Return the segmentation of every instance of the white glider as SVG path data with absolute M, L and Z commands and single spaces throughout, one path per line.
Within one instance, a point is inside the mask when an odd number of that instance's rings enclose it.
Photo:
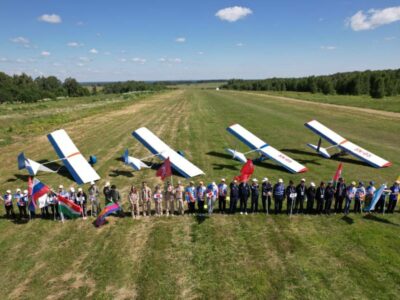
M 331 156 L 328 151 L 328 149 L 335 147 L 343 152 L 348 153 L 361 160 L 367 163 L 376 168 L 381 168 L 388 167 L 392 165 L 392 163 L 380 157 L 357 145 L 349 141 L 330 129 L 325 126 L 316 120 L 313 120 L 305 124 L 305 126 L 315 133 L 320 136 L 320 139 L 318 145 L 308 144 L 307 145 L 321 155 L 326 158 L 330 158 Z M 326 148 L 321 147 L 321 138 L 323 138 L 333 145 Z
M 152 132 L 148 128 L 142 127 L 132 132 L 133 137 L 134 137 L 141 143 L 154 155 L 150 156 L 152 157 L 156 156 L 163 161 L 169 157 L 172 167 L 184 177 L 189 178 L 204 174 L 204 172 L 180 154 L 171 148 L 160 139 Z M 146 158 L 139 159 L 129 156 L 127 151 L 125 151 L 124 156 L 124 162 L 132 166 L 135 170 L 139 170 L 143 167 L 149 167 L 141 160 Z
M 281 165 L 288 170 L 293 173 L 302 173 L 307 171 L 308 169 L 304 166 L 299 163 L 263 141 L 245 128 L 238 124 L 235 124 L 228 127 L 227 131 L 233 135 L 253 150 L 245 153 L 242 153 L 232 149 L 225 149 L 228 153 L 232 154 L 233 158 L 245 163 L 247 159 L 245 155 L 253 152 L 257 152 L 261 155 L 261 159 L 269 158 Z

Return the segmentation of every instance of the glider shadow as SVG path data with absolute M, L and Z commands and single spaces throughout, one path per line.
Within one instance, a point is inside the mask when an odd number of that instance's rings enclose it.
M 354 222 L 354 220 L 350 217 L 346 215 L 342 217 L 341 220 L 345 221 L 348 225 L 352 225 Z
M 400 227 L 400 225 L 396 223 L 394 223 L 388 220 L 377 216 L 372 214 L 368 214 L 366 215 L 362 218 L 366 220 L 378 222 L 390 225 L 398 227 Z

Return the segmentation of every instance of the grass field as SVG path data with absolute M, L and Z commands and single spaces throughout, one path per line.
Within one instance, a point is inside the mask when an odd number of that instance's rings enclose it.
M 139 220 L 110 218 L 110 223 L 97 230 L 90 221 L 76 220 L 63 224 L 47 220 L 35 220 L 24 225 L 0 218 L 0 270 L 2 295 L 15 299 L 80 299 L 84 298 L 119 299 L 141 298 L 154 299 L 262 298 L 269 299 L 396 299 L 400 293 L 399 212 L 393 215 L 355 216 L 295 216 L 290 219 L 285 216 L 215 216 L 203 219 L 192 216 L 169 218 L 143 218 Z M 26 187 L 26 175 L 16 170 L 16 155 L 23 150 L 33 160 L 56 159 L 55 154 L 45 135 L 52 130 L 63 127 L 68 132 L 82 153 L 97 155 L 99 161 L 95 167 L 102 178 L 99 185 L 109 180 L 120 188 L 127 209 L 127 192 L 131 184 L 139 184 L 144 178 L 153 186 L 159 182 L 153 169 L 134 173 L 118 159 L 126 147 L 136 157 L 148 156 L 148 151 L 131 136 L 132 131 L 142 126 L 148 127 L 174 148 L 183 150 L 188 158 L 205 171 L 204 181 L 217 180 L 222 177 L 230 178 L 238 174 L 241 166 L 224 153 L 224 148 L 230 146 L 245 151 L 246 147 L 227 133 L 224 128 L 237 121 L 266 141 L 307 166 L 310 172 L 302 175 L 289 174 L 274 163 L 266 161 L 256 166 L 255 178 L 268 177 L 275 182 L 278 178 L 298 180 L 304 176 L 308 182 L 331 179 L 339 161 L 324 159 L 309 151 L 305 144 L 318 139 L 302 125 L 315 117 L 347 138 L 393 162 L 392 168 L 376 170 L 348 156 L 340 159 L 344 164 L 344 176 L 348 179 L 391 183 L 399 174 L 399 146 L 400 114 L 387 114 L 383 111 L 372 118 L 369 112 L 352 110 L 347 107 L 334 107 L 312 102 L 297 103 L 293 101 L 240 92 L 191 89 L 174 90 L 121 101 L 121 106 L 111 104 L 120 98 L 110 95 L 110 106 L 79 115 L 62 100 L 60 105 L 66 118 L 63 122 L 45 122 L 44 126 L 30 132 L 19 126 L 19 131 L 10 131 L 1 147 L 0 187 L 2 192 L 7 188 Z M 54 187 L 61 183 L 68 187 L 73 183 L 67 175 L 43 174 L 38 178 Z M 24 113 L 23 122 L 34 125 L 39 111 L 32 108 L 32 114 Z M 11 118 L 12 113 L 0 110 L 0 118 Z M 76 99 L 82 104 L 90 99 Z M 57 105 L 52 103 L 50 109 L 57 110 Z
M 277 92 L 270 91 L 266 92 L 261 92 L 273 96 L 280 96 L 315 102 L 333 104 L 357 107 L 396 112 L 400 112 L 400 96 L 396 96 L 386 97 L 382 99 L 375 99 L 369 96 L 365 95 L 358 96 L 344 95 L 326 95 L 319 93 L 314 94 L 305 92 L 292 92 L 288 91 L 282 92 Z M 259 91 L 254 93 L 260 93 Z

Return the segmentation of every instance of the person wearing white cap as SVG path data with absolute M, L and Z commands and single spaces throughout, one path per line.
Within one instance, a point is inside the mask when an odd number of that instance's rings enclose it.
M 239 198 L 239 187 L 237 183 L 237 180 L 233 180 L 230 184 L 230 214 L 235 214 L 237 207 L 237 202 Z
M 93 180 L 91 183 L 90 181 L 90 186 L 88 190 L 90 204 L 91 206 L 91 216 L 92 216 L 96 217 L 100 212 L 101 210 L 99 198 L 100 193 L 99 189 Z
M 17 206 L 19 210 L 19 217 L 20 219 L 25 218 L 29 217 L 28 216 L 26 208 L 27 204 L 27 197 L 24 197 L 24 196 L 21 191 L 22 190 L 18 188 L 17 187 L 16 192 L 14 195 L 14 199 L 16 200 Z M 25 201 L 26 199 L 26 203 Z
M 358 187 L 356 189 L 355 198 L 354 213 L 361 213 L 362 205 L 362 204 L 365 200 L 366 190 L 362 181 L 359 181 Z
M 226 204 L 227 190 L 227 186 L 224 178 L 222 178 L 220 184 L 218 184 L 218 198 L 219 212 L 222 214 L 224 214 L 226 209 Z
M 316 199 L 317 205 L 316 210 L 317 214 L 322 214 L 323 210 L 324 210 L 325 198 L 326 185 L 324 181 L 321 181 L 320 185 L 317 189 L 316 195 Z
M 388 213 L 394 213 L 395 209 L 398 199 L 400 192 L 400 182 L 398 179 L 390 188 L 391 194 L 390 192 L 389 198 L 388 209 Z
M 285 187 L 282 179 L 279 179 L 277 183 L 274 185 L 273 190 L 273 194 L 275 205 L 275 214 L 281 213 L 282 209 L 283 202 L 285 195 Z
M 272 199 L 271 200 L 272 190 L 272 186 L 268 179 L 269 178 L 264 177 L 262 181 L 261 192 L 262 197 L 261 198 L 262 200 L 263 212 L 268 214 L 270 211 Z
M 253 180 L 252 178 L 252 184 L 250 188 L 251 190 L 251 214 L 258 213 L 258 209 L 259 193 L 259 188 L 258 181 L 255 177 Z
M 204 210 L 205 203 L 206 193 L 207 188 L 204 185 L 203 181 L 200 181 L 199 184 L 196 189 L 196 199 L 198 208 L 198 212 L 201 216 L 205 213 Z
M 211 182 L 207 187 L 206 194 L 208 209 L 208 213 L 210 216 L 213 212 L 215 202 L 218 196 L 218 188 L 215 182 Z
M 296 191 L 296 187 L 294 186 L 294 182 L 291 180 L 290 180 L 285 192 L 287 200 L 287 215 L 292 215 L 294 206 L 296 199 L 297 196 Z
M 344 214 L 346 215 L 350 212 L 350 208 L 352 200 L 355 198 L 356 189 L 355 184 L 356 186 L 356 182 L 353 181 L 346 189 L 346 200 L 344 210 Z
M 304 209 L 304 203 L 306 196 L 306 188 L 305 181 L 307 181 L 303 178 L 300 183 L 300 184 L 297 185 L 296 189 L 297 197 L 296 195 L 295 210 L 295 214 L 299 214 L 298 213 L 302 214 Z
M 314 203 L 316 195 L 316 190 L 315 183 L 313 182 L 311 182 L 310 185 L 307 190 L 307 208 L 306 210 L 307 214 L 312 214 L 314 209 Z
M 86 194 L 81 187 L 78 188 L 78 192 L 76 195 L 76 201 L 78 205 L 82 208 L 82 213 L 84 219 L 87 215 L 86 207 L 87 201 L 87 196 Z
M 111 182 L 107 181 L 104 186 L 103 190 L 103 194 L 105 198 L 105 206 L 111 203 L 112 202 L 111 197 L 111 188 L 110 183 Z
M 4 202 L 6 213 L 7 218 L 15 218 L 15 216 L 13 206 L 13 199 L 12 195 L 11 190 L 7 190 L 5 195 L 4 195 L 2 199 Z

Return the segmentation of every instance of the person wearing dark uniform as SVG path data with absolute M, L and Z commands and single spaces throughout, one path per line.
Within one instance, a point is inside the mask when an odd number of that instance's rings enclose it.
M 272 186 L 270 182 L 269 183 L 268 178 L 264 178 L 262 181 L 261 191 L 262 193 L 262 201 L 263 211 L 264 213 L 268 213 L 270 212 L 271 204 Z
M 204 185 L 203 181 L 200 181 L 198 186 L 196 189 L 196 199 L 198 207 L 199 214 L 202 216 L 205 212 L 204 209 L 206 192 L 206 188 Z
M 346 185 L 344 180 L 341 176 L 335 188 L 335 202 L 334 207 L 335 213 L 341 213 L 343 210 L 343 206 L 344 200 L 346 196 Z
M 295 188 L 294 183 L 291 179 L 289 182 L 289 184 L 286 189 L 287 206 L 287 215 L 288 215 L 292 214 L 294 205 L 296 200 L 296 186 Z
M 119 212 L 118 210 L 118 215 L 119 217 L 123 217 L 124 215 L 124 213 L 121 201 L 121 197 L 119 192 L 117 189 L 116 185 L 112 185 L 111 187 L 110 196 L 111 201 L 118 204 L 120 208 Z
M 396 181 L 390 188 L 391 194 L 390 192 L 389 198 L 388 209 L 388 213 L 394 213 L 400 191 L 400 181 Z
M 236 180 L 233 180 L 230 185 L 230 212 L 231 214 L 235 214 L 237 207 L 237 202 L 239 198 L 239 188 Z
M 251 213 L 253 213 L 253 214 L 258 212 L 258 208 L 259 192 L 259 188 L 258 181 L 255 177 L 252 181 L 251 190 Z
M 2 200 L 4 201 L 4 202 L 6 213 L 7 218 L 14 218 L 15 216 L 13 206 L 13 198 L 11 192 L 11 190 L 7 190 L 5 195 L 4 196 Z
M 275 205 L 275 214 L 281 213 L 282 211 L 282 206 L 285 195 L 285 187 L 281 178 L 280 180 L 279 178 L 278 183 L 275 184 L 273 188 L 273 193 Z
M 317 207 L 316 211 L 319 215 L 320 214 L 323 212 L 324 207 L 325 191 L 326 189 L 325 182 L 321 181 L 320 185 L 317 189 L 316 194 Z
M 224 214 L 226 209 L 226 204 L 227 190 L 227 186 L 223 177 L 220 184 L 218 184 L 218 199 L 219 209 L 219 213 Z
M 304 209 L 304 203 L 306 196 L 306 190 L 305 179 L 303 178 L 300 183 L 296 188 L 297 197 L 296 195 L 295 213 L 298 214 L 298 213 L 302 214 Z
M 311 214 L 313 213 L 315 197 L 316 197 L 316 190 L 314 182 L 311 182 L 309 187 L 307 190 L 307 211 L 306 209 L 307 214 Z
M 332 203 L 335 192 L 332 181 L 329 181 L 325 191 L 324 199 L 325 201 L 325 214 L 326 214 L 330 215 Z
M 243 214 L 247 215 L 247 202 L 250 195 L 250 187 L 247 182 L 241 182 L 239 186 L 240 205 L 240 214 L 244 215 Z

